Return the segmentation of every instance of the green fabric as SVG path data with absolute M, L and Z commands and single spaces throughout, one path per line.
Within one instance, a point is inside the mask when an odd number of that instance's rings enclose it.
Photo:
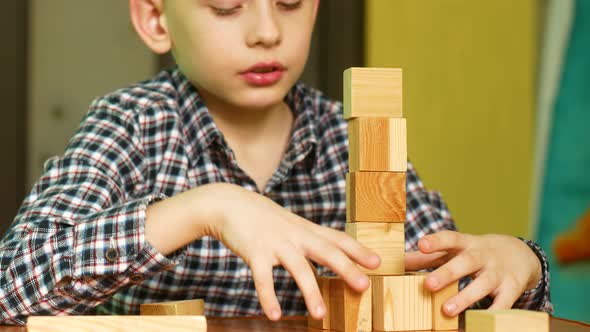
M 549 256 L 551 272 L 552 299 L 556 310 L 556 316 L 590 322 L 590 260 L 568 266 L 559 266 L 555 260 L 552 245 L 556 235 L 571 229 L 590 206 L 590 0 L 577 0 L 576 8 L 570 43 L 566 55 L 559 93 L 555 105 L 552 130 L 549 142 L 548 158 L 546 166 L 540 212 L 540 225 L 538 230 L 537 239 Z

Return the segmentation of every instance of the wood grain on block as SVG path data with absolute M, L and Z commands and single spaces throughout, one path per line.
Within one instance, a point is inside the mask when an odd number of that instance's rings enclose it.
M 166 302 L 150 303 L 140 304 L 140 314 L 143 315 L 204 315 L 204 308 L 205 302 L 201 299 L 197 299 L 193 300 L 174 301 Z
M 514 331 L 523 332 L 549 332 L 549 315 L 544 312 L 511 309 L 509 310 L 468 310 L 466 313 L 466 321 L 465 332 L 510 332 Z
M 359 293 L 353 290 L 346 284 L 344 280 L 337 278 L 332 278 L 330 281 L 330 326 L 331 330 L 348 332 L 365 331 L 372 331 L 372 303 L 371 298 L 372 294 L 370 286 L 364 293 Z
M 378 269 L 370 270 L 359 265 L 359 269 L 368 275 L 403 275 L 405 271 L 404 255 L 405 251 L 405 245 L 404 224 L 398 223 L 383 223 L 362 222 L 358 223 L 346 223 L 346 233 L 379 255 L 381 259 L 381 264 Z
M 432 293 L 432 297 L 433 303 L 432 307 L 433 317 L 433 330 L 457 330 L 459 327 L 458 316 L 450 317 L 443 313 L 443 306 L 445 302 L 458 293 L 459 289 L 459 285 L 458 281 L 454 282 L 436 293 Z
M 391 222 L 404 223 L 406 219 L 406 173 L 398 172 L 349 172 L 346 177 L 346 190 L 347 222 Z
M 373 329 L 380 331 L 401 331 L 432 330 L 432 304 L 431 293 L 425 288 L 424 283 L 425 275 L 419 274 L 417 275 L 391 276 L 377 276 L 371 277 L 373 286 Z
M 163 331 L 172 332 L 203 332 L 207 331 L 207 325 L 205 316 L 34 316 L 28 318 L 27 326 L 28 332 L 77 332 L 81 331 L 92 332 L 138 331 L 149 332 L 159 332 Z
M 308 327 L 317 329 L 328 330 L 330 329 L 330 280 L 336 278 L 332 277 L 319 277 L 316 279 L 326 308 L 326 313 L 325 317 L 321 320 L 317 320 L 313 319 L 309 314 L 308 316 Z
M 403 115 L 402 108 L 402 70 L 394 68 L 350 68 L 344 71 L 343 79 L 344 85 L 343 89 L 344 95 L 344 118 L 347 119 L 359 117 L 392 117 L 401 118 Z
M 357 118 L 348 122 L 349 152 L 349 172 L 364 171 L 374 171 L 407 172 L 407 138 L 406 119 L 402 118 Z

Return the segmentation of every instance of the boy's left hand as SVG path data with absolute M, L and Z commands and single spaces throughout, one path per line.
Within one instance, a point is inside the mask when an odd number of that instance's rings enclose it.
M 406 253 L 405 261 L 407 270 L 412 271 L 433 268 L 438 268 L 426 277 L 426 287 L 432 291 L 438 291 L 449 284 L 466 276 L 470 276 L 474 279 L 471 284 L 447 301 L 443 306 L 446 314 L 450 316 L 454 316 L 460 313 L 476 302 L 488 295 L 495 299 L 490 309 L 509 309 L 524 291 L 532 289 L 538 284 L 542 274 L 542 269 L 540 261 L 533 251 L 522 241 L 516 238 L 504 235 L 484 235 L 478 236 L 449 231 L 443 231 L 435 234 L 428 235 L 419 240 L 418 246 L 420 251 Z

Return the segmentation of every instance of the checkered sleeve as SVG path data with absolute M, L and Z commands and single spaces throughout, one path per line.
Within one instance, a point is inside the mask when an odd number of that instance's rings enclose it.
M 522 294 L 518 300 L 514 303 L 514 308 L 519 308 L 532 310 L 543 311 L 553 314 L 554 310 L 551 300 L 550 291 L 550 277 L 548 260 L 546 255 L 540 246 L 536 243 L 532 241 L 520 238 L 523 242 L 524 241 L 540 260 L 542 268 L 542 275 L 540 280 L 536 287 Z
M 444 230 L 457 230 L 453 220 L 447 207 L 439 193 L 427 190 L 417 174 L 412 164 L 408 162 L 407 181 L 407 202 L 406 251 L 418 251 L 418 242 L 421 237 Z M 534 289 L 527 291 L 521 295 L 514 305 L 514 308 L 545 311 L 553 314 L 553 307 L 551 303 L 549 281 L 549 269 L 547 257 L 539 246 L 532 241 L 520 239 L 526 243 L 537 256 L 542 264 L 543 272 L 540 282 Z M 488 308 L 493 301 L 489 296 L 471 306 L 474 308 Z M 467 277 L 460 280 L 460 289 L 464 289 L 473 279 Z
M 445 230 L 457 230 L 451 215 L 444 201 L 438 192 L 427 190 L 418 175 L 412 163 L 408 162 L 406 189 L 407 193 L 406 198 L 407 206 L 405 234 L 406 238 L 406 251 L 414 251 L 418 250 L 418 243 L 419 239 L 426 235 L 439 232 Z
M 13 224 L 0 243 L 0 324 L 24 324 L 28 315 L 82 314 L 105 301 L 114 293 L 133 282 L 134 277 L 158 272 L 174 264 L 173 260 L 162 255 L 146 242 L 144 236 L 145 211 L 148 204 L 164 197 L 157 194 L 143 194 L 137 184 L 142 183 L 142 150 L 138 133 L 140 129 L 131 112 L 123 112 L 115 108 L 106 99 L 94 101 L 88 115 L 63 156 L 51 159 L 46 164 L 44 173 L 23 203 Z

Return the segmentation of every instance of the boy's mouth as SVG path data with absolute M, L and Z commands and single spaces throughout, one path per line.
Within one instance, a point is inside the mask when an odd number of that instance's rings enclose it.
M 285 69 L 283 65 L 278 62 L 272 62 L 270 63 L 258 63 L 241 73 L 242 74 L 251 73 L 255 73 L 262 74 L 269 73 L 277 71 L 284 71 Z
M 277 62 L 272 62 L 268 63 L 258 63 L 255 65 L 240 73 L 240 76 L 250 85 L 259 87 L 272 85 L 278 82 L 282 77 L 283 73 L 286 69 L 281 63 Z

